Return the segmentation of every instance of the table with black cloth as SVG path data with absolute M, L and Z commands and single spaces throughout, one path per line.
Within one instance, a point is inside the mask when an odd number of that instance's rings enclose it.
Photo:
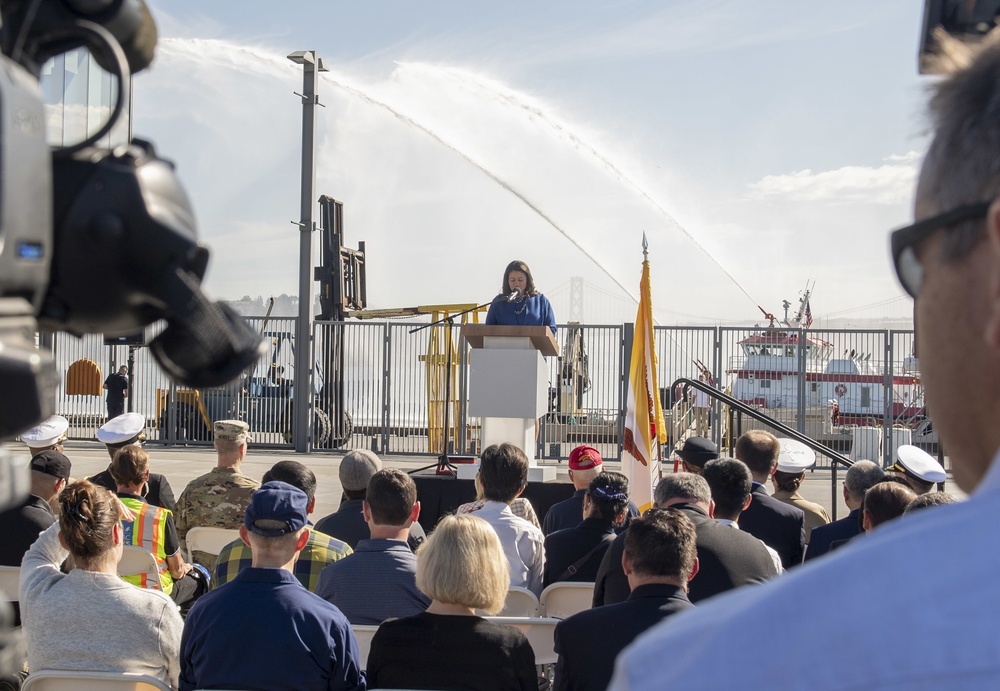
M 421 506 L 419 521 L 425 532 L 430 533 L 442 516 L 453 513 L 461 505 L 475 500 L 476 492 L 473 480 L 460 480 L 453 477 L 436 475 L 432 470 L 419 473 L 412 474 Z M 575 490 L 573 483 L 557 482 L 529 482 L 521 496 L 529 500 L 538 516 L 540 522 L 544 520 L 545 514 L 552 505 L 571 497 Z

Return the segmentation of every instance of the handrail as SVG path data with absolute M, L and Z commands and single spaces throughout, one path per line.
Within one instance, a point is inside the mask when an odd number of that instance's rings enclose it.
M 758 421 L 768 425 L 779 431 L 784 436 L 801 442 L 816 452 L 828 456 L 831 460 L 831 496 L 832 500 L 831 509 L 832 520 L 837 520 L 837 504 L 838 500 L 836 470 L 836 463 L 849 467 L 853 465 L 853 461 L 823 444 L 781 423 L 752 407 L 728 395 L 701 381 L 687 378 L 678 378 L 671 386 L 671 391 L 675 391 L 678 385 L 687 385 L 705 393 L 711 397 L 718 400 Z

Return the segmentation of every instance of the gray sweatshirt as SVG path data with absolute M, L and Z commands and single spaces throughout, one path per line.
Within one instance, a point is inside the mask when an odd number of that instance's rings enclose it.
M 59 566 L 69 554 L 59 543 L 59 524 L 55 523 L 43 532 L 22 559 L 19 599 L 30 668 L 35 670 L 102 671 L 139 673 L 155 677 L 177 688 L 179 672 L 179 650 L 183 623 L 176 606 L 168 596 L 158 591 L 141 589 L 125 582 L 116 575 L 92 572 L 77 568 L 66 574 L 61 573 Z

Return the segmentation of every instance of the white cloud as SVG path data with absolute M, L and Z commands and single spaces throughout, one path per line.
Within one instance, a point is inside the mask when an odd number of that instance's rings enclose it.
M 746 197 L 755 200 L 777 200 L 815 202 L 897 204 L 906 202 L 911 198 L 918 169 L 918 162 L 922 156 L 921 152 L 912 151 L 905 154 L 887 156 L 880 166 L 845 166 L 834 170 L 817 172 L 807 169 L 786 174 L 769 175 L 750 185 Z

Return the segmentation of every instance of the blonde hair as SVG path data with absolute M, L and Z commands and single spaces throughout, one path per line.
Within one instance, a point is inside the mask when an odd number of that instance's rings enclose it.
M 486 521 L 471 515 L 452 515 L 442 519 L 429 537 L 417 550 L 416 584 L 419 590 L 432 599 L 443 603 L 460 605 L 481 610 L 489 614 L 497 614 L 503 607 L 510 585 L 509 564 L 496 533 Z

